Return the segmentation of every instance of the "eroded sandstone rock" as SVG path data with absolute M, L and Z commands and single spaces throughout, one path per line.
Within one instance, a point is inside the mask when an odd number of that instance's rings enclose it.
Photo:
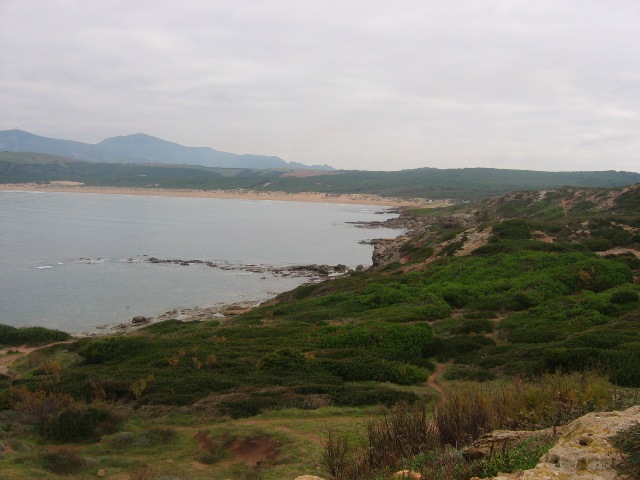
M 590 413 L 572 422 L 564 427 L 556 443 L 541 459 L 539 464 L 534 469 L 508 474 L 501 474 L 493 480 L 547 480 L 551 479 L 564 480 L 613 480 L 619 477 L 615 467 L 621 461 L 621 454 L 612 444 L 611 437 L 620 431 L 629 428 L 636 422 L 640 421 L 640 406 L 636 406 L 623 411 Z

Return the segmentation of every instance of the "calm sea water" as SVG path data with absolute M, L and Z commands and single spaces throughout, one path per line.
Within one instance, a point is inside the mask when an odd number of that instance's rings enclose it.
M 394 237 L 403 232 L 398 230 L 358 228 L 346 222 L 388 219 L 392 214 L 376 214 L 381 207 L 289 202 L 90 194 L 0 191 L 0 323 L 18 326 L 39 325 L 61 329 L 71 332 L 89 331 L 99 325 L 126 321 L 135 315 L 156 316 L 173 309 L 252 300 L 263 300 L 301 284 L 305 279 L 284 278 L 238 270 L 227 271 L 202 265 L 185 266 L 147 263 L 146 258 L 198 260 L 220 263 L 273 265 L 322 264 L 370 265 L 372 247 L 358 242 L 365 239 Z

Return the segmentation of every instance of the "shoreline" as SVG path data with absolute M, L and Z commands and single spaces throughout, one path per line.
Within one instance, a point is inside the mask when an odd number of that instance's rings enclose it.
M 379 195 L 365 194 L 334 194 L 314 192 L 304 192 L 296 193 L 259 191 L 240 189 L 220 190 L 177 189 L 133 187 L 110 187 L 88 186 L 74 182 L 67 182 L 62 181 L 49 184 L 26 183 L 22 184 L 0 184 L 0 190 L 15 191 L 82 193 L 128 195 L 174 197 L 193 198 L 209 198 L 243 200 L 256 200 L 323 203 L 352 204 L 372 205 L 390 207 L 435 208 L 450 204 L 446 200 L 431 200 L 419 198 L 407 199 L 396 197 L 384 197 Z
M 96 325 L 90 329 L 74 333 L 66 332 L 75 338 L 91 338 L 103 336 L 127 334 L 153 324 L 169 320 L 177 320 L 183 322 L 216 320 L 223 322 L 229 319 L 247 312 L 276 298 L 281 292 L 262 299 L 254 299 L 231 302 L 221 302 L 211 306 L 180 307 L 165 312 L 156 316 L 136 316 L 124 321 Z M 211 267 L 227 269 L 240 269 L 260 273 L 269 272 L 274 275 L 279 275 L 306 279 L 301 285 L 307 285 L 333 279 L 355 271 L 361 271 L 367 268 L 361 265 L 354 270 L 340 264 L 334 266 L 313 264 L 309 265 L 298 265 L 283 267 L 248 265 L 240 266 L 219 266 L 206 261 L 196 260 L 187 261 L 176 259 L 163 260 L 151 257 L 148 262 L 158 264 L 177 264 L 181 265 L 200 264 L 206 264 Z
M 0 191 L 14 191 L 105 194 L 197 198 L 242 199 L 247 200 L 302 202 L 338 204 L 357 204 L 396 208 L 435 208 L 449 204 L 446 200 L 430 201 L 426 199 L 408 199 L 359 194 L 328 194 L 313 192 L 294 193 L 278 192 L 263 192 L 239 189 L 231 190 L 210 190 L 114 187 L 92 187 L 73 182 L 62 181 L 49 184 L 26 183 L 22 184 L 0 184 Z M 190 308 L 180 308 L 165 312 L 157 316 L 139 316 L 122 321 L 98 325 L 85 330 L 73 333 L 68 332 L 75 339 L 127 334 L 156 323 L 174 319 L 182 322 L 216 320 L 223 322 L 228 319 L 246 312 L 275 298 L 277 294 L 263 300 L 250 300 L 237 303 L 226 303 L 213 306 L 198 306 Z M 298 265 L 283 267 L 244 265 L 243 269 L 252 268 L 259 273 L 268 270 L 273 273 L 304 277 L 307 284 L 329 279 L 333 276 L 348 273 L 345 265 Z M 378 228 L 383 227 L 412 229 L 403 214 L 399 217 L 385 221 L 361 222 L 352 222 L 361 228 Z M 213 265 L 200 260 L 160 259 L 152 258 L 150 263 L 176 263 L 182 265 L 193 263 L 205 263 L 223 269 L 235 269 L 239 266 Z M 375 247 L 381 239 L 370 243 Z M 357 266 L 364 269 L 369 267 Z
M 85 338 L 95 338 L 114 335 L 126 335 L 151 325 L 171 320 L 176 320 L 182 322 L 199 322 L 216 320 L 222 323 L 229 319 L 247 312 L 271 300 L 276 297 L 274 296 L 266 300 L 261 301 L 255 300 L 250 300 L 232 303 L 222 303 L 216 306 L 208 307 L 179 308 L 168 311 L 155 317 L 151 316 L 136 316 L 125 322 L 104 324 L 95 326 L 92 330 L 68 334 L 73 338 L 77 340 Z

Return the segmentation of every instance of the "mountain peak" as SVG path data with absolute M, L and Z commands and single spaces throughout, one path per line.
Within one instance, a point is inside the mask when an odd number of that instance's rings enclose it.
M 18 129 L 0 131 L 0 150 L 29 152 L 51 154 L 84 160 L 117 163 L 150 163 L 187 164 L 211 167 L 238 168 L 287 168 L 291 165 L 279 157 L 251 154 L 238 154 L 220 151 L 207 147 L 188 147 L 142 133 L 111 137 L 96 144 L 92 144 L 38 136 Z M 311 168 L 302 164 L 292 163 L 293 168 Z

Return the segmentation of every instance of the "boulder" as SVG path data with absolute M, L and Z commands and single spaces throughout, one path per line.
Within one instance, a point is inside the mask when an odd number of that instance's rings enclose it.
M 612 444 L 611 437 L 617 433 L 630 427 L 640 421 L 640 406 L 635 406 L 623 411 L 590 413 L 564 426 L 556 444 L 541 459 L 536 467 L 529 470 L 508 474 L 500 474 L 492 480 L 546 480 L 551 479 L 574 480 L 612 480 L 621 478 L 615 468 L 621 458 L 621 454 Z
M 421 474 L 416 472 L 413 472 L 409 470 L 402 470 L 393 474 L 393 478 L 400 479 L 412 479 L 419 480 L 423 478 Z
M 325 480 L 322 478 L 317 476 L 311 475 L 303 475 L 295 478 L 295 480 Z
M 141 324 L 146 323 L 149 321 L 146 317 L 142 316 L 135 316 L 134 318 L 133 316 L 131 323 L 134 324 Z

